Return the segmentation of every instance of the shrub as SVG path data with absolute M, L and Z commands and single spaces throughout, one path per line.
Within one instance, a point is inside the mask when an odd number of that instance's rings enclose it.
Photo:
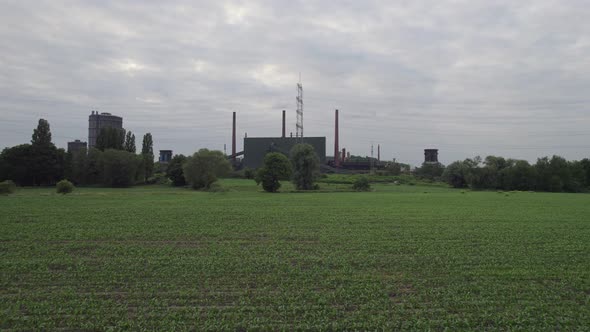
M 358 191 L 369 191 L 371 188 L 368 177 L 362 176 L 355 180 L 353 184 L 352 189 Z
M 320 161 L 312 145 L 306 144 L 297 144 L 290 150 L 290 157 L 293 168 L 293 176 L 292 180 L 298 190 L 312 190 L 314 187 L 314 183 L 319 176 Z
M 183 166 L 187 159 L 188 158 L 181 154 L 179 155 L 175 155 L 172 159 L 168 165 L 166 170 L 166 174 L 171 181 L 173 186 L 185 186 L 186 182 L 183 170 Z
M 16 190 L 16 186 L 14 182 L 10 180 L 5 180 L 7 181 L 0 182 L 0 194 L 11 194 L 15 192 Z
M 206 149 L 201 149 L 190 157 L 187 160 L 183 167 L 184 177 L 193 189 L 209 189 L 212 184 L 216 181 L 218 177 L 227 175 L 231 170 L 231 166 L 225 155 L 220 151 L 214 151 Z
M 290 177 L 292 172 L 290 163 L 286 156 L 281 153 L 274 152 L 266 154 L 263 167 L 259 168 L 255 180 L 257 184 L 263 183 L 262 184 L 263 189 L 268 192 L 277 192 L 281 185 L 279 180 L 285 180 Z
M 74 185 L 69 181 L 64 179 L 64 180 L 59 181 L 56 185 L 56 192 L 64 195 L 70 193 L 74 190 Z
M 245 168 L 244 173 L 244 177 L 247 179 L 254 179 L 256 177 L 256 173 L 258 173 L 253 169 L 249 168 Z
M 121 150 L 107 149 L 102 153 L 101 157 L 103 184 L 110 187 L 127 187 L 134 184 L 138 170 L 141 164 L 140 157 L 132 153 Z

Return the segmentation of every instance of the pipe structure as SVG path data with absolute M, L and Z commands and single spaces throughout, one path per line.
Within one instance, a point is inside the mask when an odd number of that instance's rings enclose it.
M 235 164 L 236 158 L 236 112 L 233 112 L 233 116 L 232 135 L 232 160 Z
M 334 153 L 334 163 L 335 167 L 339 167 L 340 166 L 339 153 L 340 153 L 339 146 L 339 112 L 337 108 L 335 111 L 335 132 Z
M 286 112 L 284 109 L 282 112 L 282 138 L 285 138 L 286 136 Z

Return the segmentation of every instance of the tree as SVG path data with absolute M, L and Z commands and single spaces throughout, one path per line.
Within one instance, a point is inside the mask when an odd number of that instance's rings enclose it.
M 37 128 L 34 131 L 32 136 L 31 145 L 38 147 L 45 147 L 54 146 L 52 142 L 52 137 L 49 124 L 47 120 L 43 119 L 39 119 Z
M 32 145 L 28 144 L 22 144 L 9 148 L 5 148 L 0 155 L 0 157 L 2 168 L 0 174 L 0 181 L 7 180 L 13 180 L 17 185 L 24 186 L 29 186 L 34 185 L 34 175 L 32 172 L 32 166 L 34 163 L 34 157 Z
M 456 188 L 464 188 L 468 186 L 469 180 L 473 181 L 473 168 L 477 165 L 474 161 L 470 159 L 466 159 L 465 161 L 456 161 L 447 166 L 442 176 L 444 180 L 452 186 Z
M 134 184 L 139 164 L 139 160 L 135 154 L 123 150 L 107 149 L 101 154 L 102 176 L 102 182 L 105 186 L 114 187 L 127 187 Z
M 186 181 L 183 170 L 183 166 L 187 159 L 187 157 L 181 154 L 174 156 L 169 163 L 166 170 L 166 175 L 172 182 L 172 186 L 186 186 Z
M 369 191 L 371 190 L 371 186 L 369 180 L 366 176 L 361 176 L 355 180 L 353 184 L 352 189 L 356 191 Z
M 415 174 L 421 177 L 426 179 L 433 180 L 440 178 L 443 173 L 445 168 L 442 164 L 438 162 L 434 163 L 430 162 L 424 162 L 420 168 L 416 169 Z
M 183 167 L 183 171 L 186 181 L 190 184 L 193 189 L 209 189 L 211 185 L 216 181 L 218 177 L 228 174 L 232 170 L 230 163 L 221 151 L 213 151 L 206 149 L 202 149 L 187 158 L 186 162 Z
M 308 144 L 297 144 L 290 150 L 290 157 L 293 169 L 293 182 L 298 190 L 310 190 L 314 189 L 314 183 L 319 175 L 319 166 L 320 164 L 319 159 L 312 146 Z
M 143 138 L 142 147 L 142 154 L 143 160 L 144 172 L 145 181 L 147 182 L 149 178 L 153 175 L 154 165 L 153 142 L 151 133 L 146 133 Z
M 109 149 L 123 150 L 125 142 L 125 132 L 123 129 L 110 127 L 101 128 L 101 129 L 98 135 L 96 143 L 96 148 L 102 151 Z
M 258 170 L 255 179 L 256 183 L 258 184 L 262 183 L 263 189 L 268 192 L 277 192 L 281 185 L 279 181 L 282 180 L 288 180 L 292 173 L 292 170 L 290 162 L 284 154 L 276 152 L 272 152 L 265 155 L 263 166 Z
M 135 135 L 130 131 L 128 131 L 125 138 L 124 149 L 125 150 L 132 153 L 136 153 Z

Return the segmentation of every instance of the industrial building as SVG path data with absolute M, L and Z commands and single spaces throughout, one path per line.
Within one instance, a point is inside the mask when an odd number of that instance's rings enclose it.
M 293 137 L 254 137 L 252 138 L 244 138 L 244 157 L 242 162 L 243 167 L 254 168 L 262 167 L 265 155 L 270 152 L 279 152 L 289 156 L 290 150 L 297 144 L 307 144 L 312 145 L 322 165 L 326 162 L 326 137 L 305 137 L 301 138 Z
M 123 130 L 123 118 L 118 116 L 113 115 L 109 113 L 100 113 L 96 111 L 92 111 L 89 117 L 88 138 L 88 148 L 96 147 L 96 142 L 101 129 L 104 128 L 115 128 Z
M 160 150 L 159 153 L 159 163 L 168 163 L 170 162 L 172 158 L 173 152 L 172 150 Z
M 326 137 L 286 137 L 286 111 L 282 112 L 282 133 L 281 137 L 244 137 L 244 150 L 240 152 L 236 152 L 236 112 L 233 112 L 232 139 L 232 153 L 229 157 L 235 166 L 240 167 L 257 168 L 262 166 L 265 155 L 270 152 L 279 152 L 288 156 L 292 147 L 299 143 L 309 144 L 313 147 L 322 165 L 326 162 Z M 238 163 L 237 157 L 243 155 L 243 159 Z
M 67 144 L 67 152 L 70 153 L 74 153 L 79 151 L 82 149 L 86 149 L 87 145 L 88 144 L 77 139 L 75 141 L 69 142 Z
M 438 163 L 438 149 L 425 149 L 424 152 L 425 159 L 424 162 L 427 163 Z

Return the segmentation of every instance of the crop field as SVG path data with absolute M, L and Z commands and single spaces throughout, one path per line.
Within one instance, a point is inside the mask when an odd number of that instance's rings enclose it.
M 159 186 L 150 186 L 125 189 L 80 188 L 70 195 L 56 195 L 53 189 L 22 189 L 13 195 L 0 197 L 0 330 L 70 330 L 146 329 L 155 330 L 428 330 L 590 330 L 590 194 L 466 192 L 438 187 L 377 184 L 372 192 L 262 193 L 252 180 L 223 180 L 228 191 L 211 193 Z M 344 184 L 321 185 L 328 191 L 344 190 Z

